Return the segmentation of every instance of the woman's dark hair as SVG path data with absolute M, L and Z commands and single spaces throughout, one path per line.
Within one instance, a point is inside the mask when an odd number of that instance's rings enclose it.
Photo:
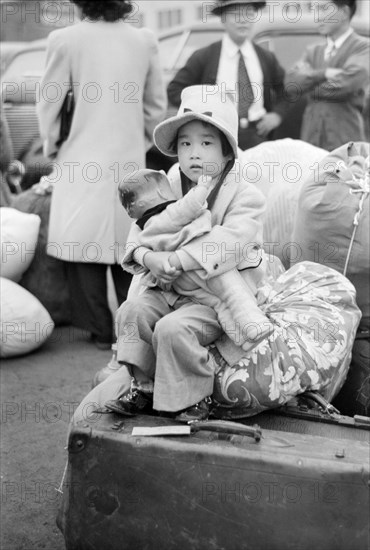
M 104 19 L 105 21 L 112 22 L 123 19 L 131 12 L 133 8 L 129 0 L 124 0 L 82 0 L 70 0 L 76 5 L 82 9 L 83 15 L 93 20 Z

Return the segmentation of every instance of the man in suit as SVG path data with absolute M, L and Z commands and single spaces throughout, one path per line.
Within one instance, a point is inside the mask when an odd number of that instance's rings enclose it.
M 258 17 L 257 11 L 265 6 L 266 1 L 240 0 L 218 0 L 211 12 L 220 17 L 226 32 L 222 40 L 194 52 L 187 62 L 170 83 L 167 90 L 169 102 L 176 107 L 180 105 L 181 92 L 185 87 L 198 84 L 220 85 L 221 91 L 233 95 L 238 105 L 239 115 L 239 133 L 238 137 L 239 147 L 243 150 L 253 147 L 266 140 L 271 139 L 273 130 L 280 125 L 287 108 L 287 103 L 284 99 L 284 71 L 273 54 L 253 43 L 251 39 L 253 23 Z
M 304 113 L 300 139 L 330 151 L 350 141 L 365 141 L 364 124 L 362 113 L 369 76 L 369 41 L 355 33 L 351 26 L 351 20 L 356 10 L 356 0 L 321 0 L 317 5 L 317 19 L 319 32 L 327 37 L 327 43 L 308 47 L 302 58 L 288 73 L 286 79 L 286 89 L 288 94 L 306 93 L 308 103 Z

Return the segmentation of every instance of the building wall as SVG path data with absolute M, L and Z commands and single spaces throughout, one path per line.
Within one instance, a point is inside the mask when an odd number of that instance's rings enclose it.
M 1 20 L 1 40 L 6 41 L 27 41 L 46 37 L 53 29 L 74 23 L 74 7 L 69 1 L 52 2 L 45 0 L 0 0 Z
M 27 41 L 46 37 L 52 29 L 72 24 L 75 19 L 73 5 L 67 0 L 54 1 L 42 0 L 0 0 L 1 18 L 1 40 Z M 178 24 L 186 24 L 198 19 L 203 2 L 199 0 L 132 0 L 133 11 L 129 19 L 131 23 L 137 26 L 146 26 L 155 31 L 160 31 Z
M 177 24 L 184 24 L 196 21 L 204 21 L 212 18 L 210 13 L 212 8 L 215 4 L 217 0 L 134 0 L 135 10 L 139 14 L 141 19 L 140 23 L 156 31 L 159 31 Z M 297 7 L 303 14 L 312 12 L 314 14 L 316 5 L 323 0 L 266 0 L 269 5 L 269 14 L 286 14 L 290 17 L 294 17 L 297 12 Z M 357 0 L 357 16 L 369 20 L 370 16 L 370 0 Z
M 200 19 L 199 15 L 201 11 L 203 2 L 200 0 L 142 0 L 134 0 L 134 12 L 131 18 L 135 18 L 138 13 L 144 25 L 156 31 L 160 31 L 179 24 L 187 24 Z
M 55 28 L 72 24 L 74 20 L 74 14 L 73 5 L 67 0 L 54 1 L 42 0 L 0 0 L 1 16 L 1 40 L 7 40 L 26 41 L 45 37 Z M 210 12 L 216 0 L 132 0 L 134 9 L 130 17 L 130 22 L 137 26 L 147 26 L 157 33 L 178 24 L 187 24 L 196 21 L 205 21 L 212 18 Z M 266 0 L 271 5 L 269 13 L 281 13 L 284 8 L 295 15 L 298 3 L 303 13 L 315 8 L 315 4 L 323 0 L 302 0 L 298 1 L 278 0 Z M 358 6 L 357 10 L 359 17 L 370 19 L 370 0 L 357 0 Z

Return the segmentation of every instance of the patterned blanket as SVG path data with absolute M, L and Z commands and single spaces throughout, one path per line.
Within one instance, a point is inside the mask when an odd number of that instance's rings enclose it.
M 259 305 L 274 325 L 273 333 L 247 353 L 240 350 L 240 358 L 232 363 L 226 361 L 220 351 L 224 352 L 225 342 L 218 342 L 209 349 L 215 357 L 219 368 L 216 374 L 213 398 L 219 414 L 226 418 L 237 418 L 251 416 L 265 410 L 283 405 L 293 397 L 307 390 L 316 390 L 330 401 L 339 391 L 346 378 L 351 359 L 351 352 L 361 314 L 355 300 L 356 292 L 349 280 L 336 271 L 312 262 L 301 262 L 280 275 L 275 279 L 271 276 L 259 290 L 258 297 Z

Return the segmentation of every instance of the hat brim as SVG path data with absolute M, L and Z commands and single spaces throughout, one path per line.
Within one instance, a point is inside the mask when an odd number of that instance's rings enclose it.
M 257 1 L 259 0 L 253 1 L 246 1 L 244 2 L 236 0 L 235 2 L 232 1 L 223 3 L 219 6 L 214 7 L 211 11 L 214 15 L 219 16 L 229 7 L 239 5 L 243 6 L 250 5 L 255 5 L 261 8 L 265 7 L 266 5 L 266 1 Z
M 236 141 L 232 134 L 221 125 L 207 115 L 194 112 L 187 112 L 179 116 L 175 116 L 168 119 L 157 125 L 153 133 L 154 141 L 158 149 L 165 155 L 173 157 L 177 157 L 176 144 L 175 142 L 179 129 L 185 124 L 195 120 L 202 121 L 215 127 L 225 135 L 233 151 L 235 158 L 238 158 L 238 149 Z

